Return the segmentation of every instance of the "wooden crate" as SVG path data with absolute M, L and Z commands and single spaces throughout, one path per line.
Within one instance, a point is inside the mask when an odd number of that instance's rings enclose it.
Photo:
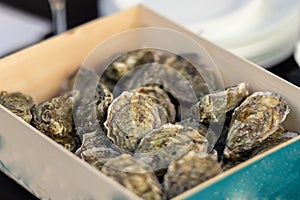
M 192 33 L 178 25 L 164 18 L 142 6 L 137 6 L 108 17 L 97 19 L 74 29 L 4 58 L 0 60 L 0 90 L 19 91 L 32 95 L 37 101 L 41 102 L 56 95 L 64 81 L 79 68 L 88 54 L 100 43 L 113 35 L 135 28 L 144 27 L 160 27 L 173 29 L 189 36 L 205 48 L 217 66 L 222 76 L 225 86 L 230 86 L 242 81 L 249 82 L 251 91 L 271 91 L 279 93 L 286 98 L 290 105 L 292 110 L 287 119 L 285 125 L 291 131 L 300 132 L 300 128 L 297 123 L 300 119 L 300 108 L 299 104 L 300 94 L 300 89 L 254 64 L 234 55 L 212 43 Z M 18 118 L 6 109 L 0 105 L 0 169 L 18 182 L 39 198 L 48 199 L 139 199 L 139 198 L 66 150 L 38 131 Z M 246 162 L 198 186 L 178 197 L 186 199 L 200 197 L 202 191 L 207 191 L 207 188 L 211 188 L 210 192 L 218 192 L 214 199 L 224 199 L 227 193 L 220 188 L 215 191 L 213 186 L 237 174 L 263 160 L 296 144 L 299 146 L 300 136 Z M 299 162 L 299 155 L 296 160 L 290 159 L 285 162 Z M 285 181 L 284 176 L 280 179 L 276 179 L 277 182 Z

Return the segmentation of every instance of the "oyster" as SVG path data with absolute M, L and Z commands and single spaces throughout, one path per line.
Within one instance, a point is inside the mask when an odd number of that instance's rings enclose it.
M 101 130 L 97 130 L 92 132 L 84 134 L 83 137 L 81 147 L 76 150 L 75 154 L 80 157 L 82 157 L 81 155 L 84 151 L 98 147 L 108 147 L 112 145 L 110 140 L 106 137 L 105 133 Z
M 298 136 L 299 134 L 300 133 L 290 132 L 284 132 L 280 131 L 281 133 L 282 134 L 277 134 L 275 133 L 269 137 L 259 146 L 253 149 L 249 157 L 253 157 L 259 154 L 261 154 L 274 147 L 289 140 Z
M 106 83 L 107 83 L 108 88 L 112 90 L 114 85 L 120 78 L 126 74 L 131 70 L 134 68 L 144 64 L 150 63 L 157 62 L 159 59 L 155 51 L 147 48 L 144 49 L 138 49 L 124 54 L 119 57 L 108 66 L 106 70 L 102 79 Z
M 208 128 L 203 124 L 199 123 L 200 122 L 196 119 L 192 118 L 188 118 L 186 119 L 175 123 L 176 125 L 180 125 L 184 127 L 190 127 L 196 130 L 198 130 L 198 131 L 201 135 L 205 137 L 206 136 L 208 132 Z
M 201 59 L 192 58 L 197 61 L 192 62 L 197 64 L 194 66 L 184 58 L 181 56 L 175 55 L 169 52 L 160 50 L 156 50 L 159 59 L 142 66 L 137 67 L 129 72 L 118 81 L 114 88 L 114 94 L 118 94 L 122 91 L 129 91 L 145 85 L 154 84 L 160 85 L 172 98 L 172 102 L 175 103 L 177 114 L 183 119 L 191 116 L 190 108 L 197 100 L 201 96 L 210 92 L 209 91 L 217 88 L 213 72 L 203 63 Z
M 101 168 L 107 161 L 120 155 L 120 152 L 112 148 L 102 147 L 96 147 L 94 148 L 88 149 L 82 152 L 81 156 L 83 160 L 84 160 L 90 164 L 92 166 L 100 170 Z
M 128 154 L 122 154 L 122 155 L 108 161 L 105 164 L 102 168 L 101 171 L 116 181 L 139 196 L 144 199 L 154 200 L 158 200 L 162 199 L 162 190 L 160 185 L 155 175 L 151 171 L 149 167 L 143 163 L 137 160 Z
M 221 162 L 222 170 L 225 171 L 226 171 L 240 164 L 246 160 L 239 159 L 241 160 L 226 160 L 224 163 L 223 161 Z
M 159 105 L 160 105 L 159 108 L 160 118 L 164 121 L 172 123 L 175 122 L 175 108 L 168 95 L 165 91 L 158 86 L 157 85 L 153 85 L 151 86 L 147 86 L 138 88 L 132 91 L 147 95 L 153 102 Z M 166 117 L 163 116 L 166 115 Z M 168 119 L 163 119 L 166 118 Z
M 30 123 L 32 119 L 32 114 L 30 109 L 34 104 L 33 98 L 27 95 L 23 94 L 19 92 L 9 93 L 5 91 L 1 91 L 0 94 L 0 104 L 2 105 L 22 119 L 28 123 Z
M 244 99 L 249 95 L 248 87 L 248 83 L 243 82 L 241 83 L 240 83 L 236 86 L 228 88 L 224 91 L 208 94 L 203 97 L 201 97 L 197 103 L 200 118 L 199 121 L 202 122 L 208 123 L 213 122 L 219 122 L 220 118 L 224 117 L 225 113 L 237 107 L 242 101 Z
M 155 171 L 157 175 L 161 175 L 165 170 L 168 166 L 170 162 L 174 160 L 192 150 L 193 150 L 199 154 L 207 154 L 208 141 L 198 131 L 194 129 L 189 127 L 185 127 L 178 125 L 167 124 L 159 128 L 154 130 L 150 132 L 142 139 L 137 148 L 134 156 L 141 161 L 152 167 Z
M 102 169 L 101 168 L 106 161 L 112 158 L 119 156 L 122 152 L 114 146 L 105 135 L 105 133 L 101 131 L 95 131 L 93 132 L 84 134 L 82 144 L 80 148 L 75 152 L 75 154 L 90 164 L 98 169 Z
M 107 137 L 111 139 L 118 147 L 124 150 L 133 152 L 136 148 L 140 139 L 146 135 L 150 130 L 160 127 L 163 123 L 159 115 L 158 106 L 152 100 L 145 95 L 140 93 L 134 92 L 130 92 L 124 91 L 119 97 L 115 99 L 109 107 L 108 112 L 107 120 L 104 124 L 107 129 Z
M 215 159 L 208 155 L 203 157 L 199 156 L 197 152 L 191 151 L 190 152 L 177 160 L 171 162 L 165 175 L 163 184 L 165 193 L 167 199 L 174 197 L 183 192 L 221 173 L 221 167 L 219 163 Z
M 52 139 L 56 142 L 61 145 L 66 149 L 70 151 L 73 151 L 75 149 L 76 145 L 76 143 L 74 139 L 71 135 L 65 135 L 63 136 L 52 136 Z
M 77 74 L 74 86 L 74 91 L 80 91 L 80 94 L 76 101 L 74 108 L 74 119 L 76 131 L 80 138 L 83 139 L 83 134 L 94 131 L 98 129 L 104 129 L 104 123 L 106 119 L 107 115 L 107 110 L 113 99 L 113 94 L 109 91 L 107 87 L 99 81 L 99 77 L 92 71 L 83 67 Z
M 170 67 L 178 72 L 187 79 L 192 86 L 195 93 L 198 98 L 204 95 L 209 93 L 209 90 L 215 90 L 216 88 L 215 78 L 212 71 L 204 64 L 200 58 L 200 57 L 195 54 L 183 54 L 183 56 L 177 55 L 172 55 L 167 58 L 163 64 L 165 66 L 166 66 Z M 183 96 L 178 98 L 182 98 L 182 102 L 188 100 Z M 189 61 L 193 61 L 192 65 Z
M 50 100 L 34 106 L 32 108 L 32 112 L 33 116 L 32 123 L 35 127 L 43 133 L 51 137 L 61 137 L 65 136 L 69 134 L 73 131 L 73 119 L 72 110 L 75 100 L 76 96 L 79 94 L 75 92 L 70 92 L 58 97 L 53 98 Z
M 277 94 L 269 92 L 255 92 L 247 98 L 244 101 L 241 105 L 234 110 L 230 127 L 228 134 L 226 146 L 224 150 L 224 154 L 225 158 L 230 159 L 238 159 L 242 157 L 255 147 L 260 145 L 264 141 L 278 130 L 281 124 L 285 119 L 290 110 L 288 104 L 282 97 Z

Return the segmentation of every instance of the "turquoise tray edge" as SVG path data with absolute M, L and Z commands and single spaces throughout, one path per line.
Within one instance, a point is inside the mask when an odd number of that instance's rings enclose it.
M 258 200 L 300 200 L 300 140 L 298 140 L 258 160 L 228 176 L 227 176 L 219 181 L 212 184 L 202 190 L 191 195 L 184 199 L 188 200 L 211 199 L 218 200 L 241 199 Z

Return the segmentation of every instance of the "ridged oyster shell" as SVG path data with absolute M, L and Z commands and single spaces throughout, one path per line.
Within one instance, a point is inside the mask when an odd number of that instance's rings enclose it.
M 104 74 L 103 79 L 107 86 L 112 90 L 114 85 L 120 78 L 126 74 L 131 70 L 141 65 L 149 63 L 158 62 L 159 59 L 156 52 L 153 50 L 146 48 L 144 49 L 140 49 L 125 53 L 119 57 L 108 66 Z
M 75 153 L 75 154 L 90 164 L 100 170 L 104 163 L 110 159 L 111 159 L 120 155 L 121 155 L 121 151 L 114 146 L 109 140 L 106 136 L 105 133 L 100 130 L 98 130 L 93 132 L 84 134 L 83 137 L 82 144 L 80 148 L 79 147 Z
M 217 175 L 222 172 L 220 164 L 214 158 L 209 155 L 202 157 L 197 153 L 191 150 L 190 152 L 178 159 L 170 163 L 167 172 L 164 177 L 164 183 L 163 181 L 164 191 L 167 199 L 174 197 L 183 192 Z
M 128 154 L 123 154 L 119 156 L 106 162 L 104 166 L 102 167 L 101 171 L 128 189 L 142 198 L 148 200 L 162 200 L 162 189 L 156 177 L 151 170 L 150 167 L 139 161 L 133 157 Z
M 174 123 L 176 114 L 175 112 L 175 108 L 168 95 L 165 91 L 158 86 L 156 85 L 149 85 L 151 86 L 146 86 L 138 88 L 132 91 L 147 95 L 153 102 L 159 105 L 159 109 L 160 117 L 162 120 L 167 122 Z
M 289 140 L 298 136 L 299 134 L 300 133 L 290 132 L 289 132 L 284 129 L 282 130 L 278 131 L 269 137 L 260 145 L 253 149 L 249 157 L 253 157 L 259 154 L 261 154 L 274 147 Z
M 115 145 L 124 150 L 132 152 L 135 150 L 141 138 L 142 138 L 149 132 L 153 129 L 160 127 L 162 124 L 166 123 L 160 118 L 158 105 L 151 100 L 147 95 L 135 92 L 130 92 L 124 91 L 120 96 L 115 99 L 109 107 L 108 112 L 107 119 L 104 124 L 107 129 L 107 137 L 112 140 Z
M 159 176 L 167 168 L 170 162 L 178 158 L 183 155 L 192 150 L 200 154 L 207 154 L 208 141 L 196 130 L 192 128 L 180 126 L 180 125 L 167 124 L 163 126 L 150 132 L 142 139 L 137 148 L 134 156 L 153 168 Z
M 73 128 L 73 114 L 72 112 L 75 99 L 78 93 L 70 92 L 61 96 L 55 97 L 47 101 L 37 105 L 32 108 L 33 117 L 32 124 L 39 130 L 45 134 L 49 136 L 63 136 L 67 135 L 72 132 Z
M 285 119 L 290 110 L 288 104 L 282 97 L 277 94 L 269 92 L 255 92 L 247 98 L 244 101 L 241 105 L 234 110 L 230 127 L 228 134 L 226 146 L 224 150 L 224 154 L 225 158 L 230 159 L 238 159 L 242 157 L 246 153 L 250 150 L 259 145 L 271 135 L 276 132 L 279 128 L 281 124 Z
M 71 135 L 73 131 L 73 108 L 75 100 L 78 95 L 78 92 L 70 92 L 61 96 L 55 97 L 47 101 L 32 107 L 32 114 L 33 116 L 32 123 L 37 129 L 57 142 L 62 145 L 66 148 L 72 152 L 76 145 L 74 138 Z
M 200 118 L 199 121 L 208 123 L 213 122 L 219 122 L 219 121 L 221 117 L 225 117 L 225 113 L 237 107 L 249 94 L 248 88 L 248 84 L 244 82 L 240 83 L 236 86 L 228 88 L 224 91 L 217 92 L 208 94 L 203 97 L 200 97 L 199 101 L 197 102 L 197 106 L 199 110 L 199 114 Z
M 198 98 L 210 92 L 209 90 L 216 90 L 216 86 L 214 74 L 208 67 L 204 64 L 199 56 L 195 54 L 183 54 L 182 56 L 178 55 L 173 55 L 167 56 L 168 58 L 162 63 L 165 67 L 166 66 L 170 67 L 178 72 L 188 80 L 188 81 L 192 86 L 195 93 Z M 190 101 L 184 96 L 178 98 L 182 98 L 182 101 Z M 193 65 L 192 63 L 188 61 L 192 61 Z
M 99 78 L 96 73 L 91 70 L 85 68 L 81 68 L 77 74 L 74 86 L 72 90 L 79 91 L 79 96 L 75 102 L 74 111 L 74 120 L 75 124 L 76 132 L 82 140 L 84 134 L 94 131 L 98 129 L 104 129 L 104 123 L 106 119 L 107 115 L 107 110 L 113 99 L 113 95 L 108 89 L 105 85 L 99 82 Z
M 0 104 L 2 105 L 22 119 L 28 123 L 30 123 L 32 119 L 31 107 L 35 104 L 32 97 L 28 95 L 23 94 L 19 92 L 9 93 L 5 91 L 1 91 L 0 94 Z

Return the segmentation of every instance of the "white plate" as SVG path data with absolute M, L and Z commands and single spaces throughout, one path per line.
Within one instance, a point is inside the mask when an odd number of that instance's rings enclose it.
M 294 57 L 300 68 L 300 39 L 297 44 L 295 50 L 296 48 L 294 55 Z
M 128 7 L 138 3 L 142 3 L 149 8 L 174 21 L 184 26 L 190 30 L 228 49 L 237 54 L 265 67 L 269 67 L 281 61 L 292 54 L 293 48 L 299 34 L 300 26 L 300 0 L 226 0 L 222 1 L 216 0 L 166 0 L 162 1 L 158 0 L 127 0 L 126 2 L 121 0 L 100 0 L 103 14 L 109 14 Z

